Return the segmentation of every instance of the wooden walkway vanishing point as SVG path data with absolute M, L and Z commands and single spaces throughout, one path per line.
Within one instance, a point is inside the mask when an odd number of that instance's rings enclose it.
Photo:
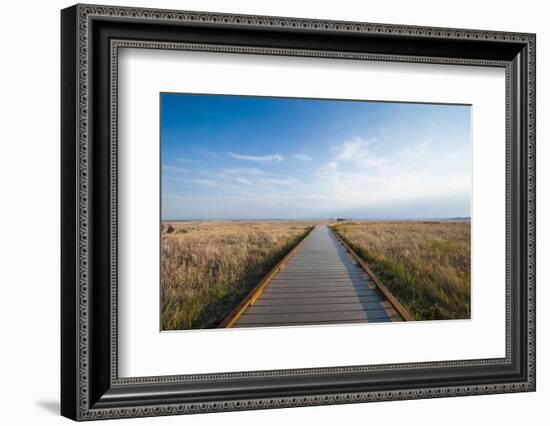
M 328 226 L 318 225 L 270 272 L 235 310 L 221 323 L 220 327 L 246 327 L 350 323 L 367 322 L 383 322 L 413 320 L 408 312 L 383 285 L 361 260 L 351 250 Z

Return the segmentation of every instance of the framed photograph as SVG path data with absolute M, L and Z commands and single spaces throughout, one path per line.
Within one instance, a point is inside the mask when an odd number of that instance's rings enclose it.
M 73 420 L 85 420 L 514 392 L 535 391 L 535 34 L 502 32 L 84 5 L 77 5 L 61 11 L 62 85 L 62 371 L 61 412 Z

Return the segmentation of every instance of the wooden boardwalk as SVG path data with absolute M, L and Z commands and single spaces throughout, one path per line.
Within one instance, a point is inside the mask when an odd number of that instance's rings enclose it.
M 359 265 L 329 227 L 322 225 L 315 227 L 277 273 L 274 274 L 259 296 L 254 297 L 229 326 L 234 327 L 247 327 L 345 323 L 402 321 L 404 319 L 380 289 Z

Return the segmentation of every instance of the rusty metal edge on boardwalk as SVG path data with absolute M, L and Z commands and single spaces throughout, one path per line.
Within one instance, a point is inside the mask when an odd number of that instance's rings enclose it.
M 312 226 L 299 242 L 294 246 L 272 270 L 256 285 L 236 308 L 219 324 L 217 328 L 231 328 L 238 320 L 244 311 L 258 299 L 262 295 L 265 288 L 271 280 L 285 265 L 301 246 L 316 226 Z
M 359 255 L 358 256 L 355 252 L 331 226 L 329 228 L 345 248 L 365 271 L 385 297 L 386 297 L 388 301 L 402 318 L 405 321 L 413 321 L 415 320 L 407 308 L 405 308 L 393 294 L 380 280 L 372 270 L 368 266 Z

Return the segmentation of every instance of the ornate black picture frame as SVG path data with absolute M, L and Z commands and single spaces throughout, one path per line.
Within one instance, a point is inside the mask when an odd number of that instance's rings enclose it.
M 529 391 L 535 391 L 535 34 L 284 18 L 83 5 L 77 5 L 61 11 L 62 97 L 62 267 L 61 300 L 62 340 L 61 413 L 74 420 L 84 420 L 255 409 Z M 119 378 L 117 363 L 117 88 L 117 52 L 120 47 L 172 49 L 293 56 L 504 67 L 506 74 L 506 183 L 506 354 L 505 358 L 421 363 L 354 366 L 177 376 Z

